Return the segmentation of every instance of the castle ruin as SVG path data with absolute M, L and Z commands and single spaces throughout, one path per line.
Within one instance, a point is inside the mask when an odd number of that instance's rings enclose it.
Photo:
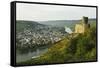
M 88 22 L 88 17 L 84 17 L 84 15 L 80 23 L 76 24 L 75 27 L 75 32 L 73 33 L 82 33 L 86 32 L 86 31 L 90 26 L 90 24 Z

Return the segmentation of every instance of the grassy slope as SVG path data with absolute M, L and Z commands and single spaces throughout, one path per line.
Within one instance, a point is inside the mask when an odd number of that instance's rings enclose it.
M 62 61 L 61 57 L 62 59 L 62 54 L 64 54 L 64 51 L 67 46 L 66 45 L 68 44 L 69 40 L 66 38 L 54 44 L 53 45 L 53 46 L 48 49 L 47 53 L 46 53 L 42 55 L 38 58 L 29 60 L 29 61 L 19 63 L 17 63 L 22 65 L 27 64 L 36 64 L 49 63 L 53 63 L 54 62 L 55 64 L 55 60 L 57 63 L 58 61 L 56 60 L 59 58 L 59 60 L 61 63 L 60 58 Z M 56 58 L 55 57 L 57 57 L 57 59 Z M 55 55 L 56 56 L 54 56 L 54 55 Z M 58 57 L 58 55 L 59 55 L 59 56 Z

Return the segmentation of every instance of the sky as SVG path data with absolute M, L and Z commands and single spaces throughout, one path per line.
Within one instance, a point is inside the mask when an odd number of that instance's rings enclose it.
M 22 3 L 17 3 L 16 7 L 17 5 L 16 12 L 16 20 L 24 20 L 37 21 L 41 21 L 56 20 L 78 20 L 82 18 L 84 16 L 86 16 L 90 18 L 96 18 L 96 8 L 94 7 L 86 7 L 72 6 L 66 6 L 52 5 L 37 4 Z

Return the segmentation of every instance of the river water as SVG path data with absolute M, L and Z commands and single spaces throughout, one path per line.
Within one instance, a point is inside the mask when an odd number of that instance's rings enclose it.
M 38 57 L 44 53 L 47 52 L 48 48 L 44 48 L 46 49 L 36 49 L 35 51 L 22 54 L 18 54 L 17 52 L 16 56 L 16 60 L 17 64 L 19 62 L 30 60 L 30 59 Z

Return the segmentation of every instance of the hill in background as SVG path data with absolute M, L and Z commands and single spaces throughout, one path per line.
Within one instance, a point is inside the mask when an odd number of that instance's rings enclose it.
M 57 26 L 61 27 L 68 26 L 68 27 L 73 26 L 73 24 L 79 23 L 81 20 L 53 20 L 49 21 L 39 21 L 39 23 L 47 25 Z M 94 18 L 92 18 L 88 20 L 89 23 L 96 22 L 96 19 Z

